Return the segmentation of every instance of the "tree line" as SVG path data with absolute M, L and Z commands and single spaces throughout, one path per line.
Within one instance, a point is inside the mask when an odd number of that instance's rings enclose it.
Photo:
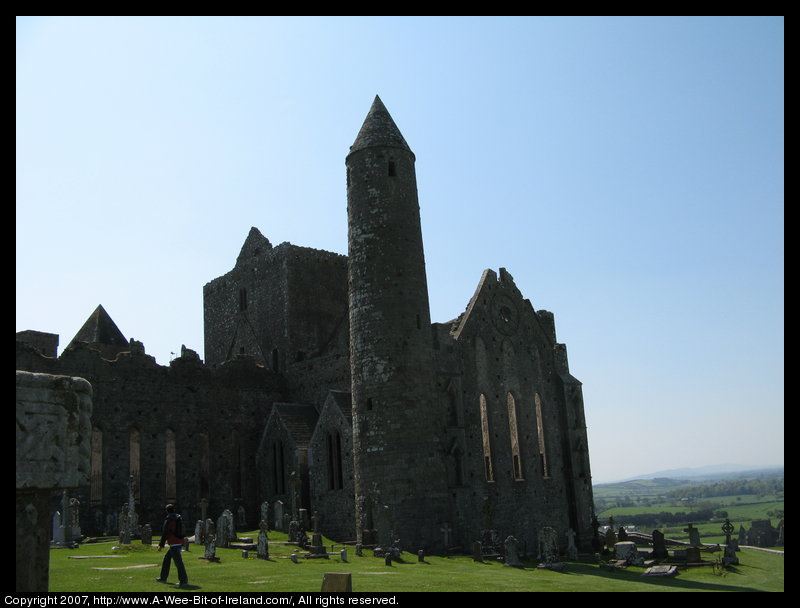
M 738 495 L 766 495 L 784 493 L 784 475 L 766 478 L 736 479 L 693 485 L 689 485 L 665 492 L 665 497 L 678 499 L 687 498 L 703 498 Z

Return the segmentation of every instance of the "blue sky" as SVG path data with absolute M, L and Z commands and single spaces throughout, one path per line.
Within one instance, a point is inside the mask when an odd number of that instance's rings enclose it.
M 184 345 L 203 354 L 202 285 L 230 270 L 252 225 L 275 245 L 283 241 L 346 254 L 346 203 L 344 159 L 376 94 L 380 95 L 417 157 L 417 172 L 433 320 L 448 321 L 463 312 L 484 269 L 506 267 L 535 308 L 553 311 L 559 341 L 567 343 L 571 372 L 583 382 L 593 478 L 601 482 L 663 469 L 724 463 L 783 464 L 784 340 L 784 20 L 780 17 L 738 18 L 294 18 L 16 17 L 16 328 L 58 333 L 63 349 L 98 304 L 103 305 L 126 337 L 138 340 L 163 365 Z

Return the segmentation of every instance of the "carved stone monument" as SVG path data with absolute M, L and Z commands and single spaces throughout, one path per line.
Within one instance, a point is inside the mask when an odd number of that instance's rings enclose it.
M 49 578 L 49 546 L 51 522 L 50 503 L 52 491 L 85 486 L 89 484 L 92 390 L 90 383 L 81 378 L 16 371 L 16 592 L 47 593 Z
M 512 536 L 508 536 L 504 544 L 505 550 L 505 559 L 504 566 L 522 568 L 523 564 L 519 556 L 518 540 Z

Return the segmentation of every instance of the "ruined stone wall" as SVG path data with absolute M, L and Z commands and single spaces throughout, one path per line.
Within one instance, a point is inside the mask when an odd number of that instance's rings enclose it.
M 356 538 L 355 523 L 354 484 L 352 440 L 352 419 L 346 415 L 329 399 L 323 407 L 318 422 L 317 427 L 309 445 L 309 486 L 312 509 L 322 514 L 321 531 L 325 536 L 340 541 L 351 541 Z
M 209 501 L 209 513 L 216 518 L 226 507 L 234 511 L 242 503 L 255 528 L 258 516 L 257 505 L 266 498 L 259 495 L 255 482 L 255 455 L 263 426 L 273 402 L 283 397 L 283 381 L 265 368 L 257 366 L 252 359 L 242 357 L 212 370 L 194 359 L 175 359 L 169 368 L 157 365 L 152 357 L 143 354 L 121 353 L 114 362 L 102 359 L 97 351 L 87 347 L 69 349 L 57 360 L 43 357 L 26 347 L 17 345 L 17 369 L 82 376 L 91 382 L 94 389 L 93 438 L 95 448 L 92 484 L 75 492 L 81 503 L 81 526 L 87 534 L 115 533 L 117 517 L 122 505 L 128 502 L 130 473 L 138 471 L 135 482 L 137 506 L 141 523 L 150 523 L 157 531 L 163 518 L 163 505 L 174 500 L 186 520 L 192 522 L 200 516 L 199 503 L 205 496 Z M 98 463 L 103 474 L 97 476 Z
M 275 247 L 250 248 L 250 234 L 233 270 L 204 286 L 205 355 L 207 364 L 216 364 L 240 354 L 247 354 L 276 371 L 283 372 L 293 363 L 327 352 L 335 344 L 344 324 L 346 329 L 347 304 L 346 257 L 334 253 L 283 243 Z
M 575 432 L 576 419 L 565 416 L 565 387 L 558 371 L 558 347 L 551 339 L 551 325 L 541 322 L 528 301 L 523 300 L 510 278 L 501 272 L 501 281 L 489 271 L 476 293 L 462 327 L 448 339 L 440 328 L 436 364 L 439 374 L 439 390 L 454 406 L 455 414 L 448 416 L 448 477 L 452 486 L 455 532 L 462 546 L 467 546 L 486 529 L 496 530 L 501 539 L 514 534 L 528 552 L 535 552 L 538 532 L 544 526 L 551 526 L 559 532 L 559 542 L 566 543 L 566 530 L 590 526 L 590 511 L 585 510 L 587 496 L 574 483 L 575 466 L 568 451 L 572 445 L 569 434 Z M 454 472 L 454 450 L 462 450 L 459 473 Z M 460 400 L 446 394 L 448 385 L 451 393 L 460 389 Z M 458 380 L 454 376 L 459 370 L 462 375 Z

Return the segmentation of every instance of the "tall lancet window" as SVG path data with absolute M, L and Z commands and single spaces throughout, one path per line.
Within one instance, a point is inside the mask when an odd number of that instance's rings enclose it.
M 511 450 L 513 470 L 513 475 L 515 480 L 521 480 L 523 479 L 521 458 L 517 424 L 516 405 L 514 397 L 510 391 L 507 395 L 507 403 L 509 427 L 509 432 L 511 444 Z
M 129 476 L 133 478 L 133 489 L 135 499 L 140 500 L 140 470 L 141 436 L 138 428 L 132 427 L 129 434 Z
M 542 464 L 542 476 L 549 479 L 550 475 L 547 458 L 545 435 L 541 399 L 539 393 L 535 393 L 534 399 L 535 401 L 535 409 L 537 428 L 539 452 Z
M 479 402 L 481 423 L 483 450 L 485 474 L 486 481 L 490 482 L 494 482 L 494 477 L 491 457 L 490 434 L 486 399 L 484 394 L 480 394 Z
M 91 438 L 90 473 L 90 502 L 94 504 L 101 503 L 103 499 L 102 492 L 103 460 L 102 456 L 103 450 L 103 431 L 96 427 L 92 429 Z
M 165 434 L 166 478 L 165 490 L 166 494 L 165 498 L 168 503 L 177 502 L 176 448 L 176 439 L 175 432 L 171 429 L 167 429 Z

